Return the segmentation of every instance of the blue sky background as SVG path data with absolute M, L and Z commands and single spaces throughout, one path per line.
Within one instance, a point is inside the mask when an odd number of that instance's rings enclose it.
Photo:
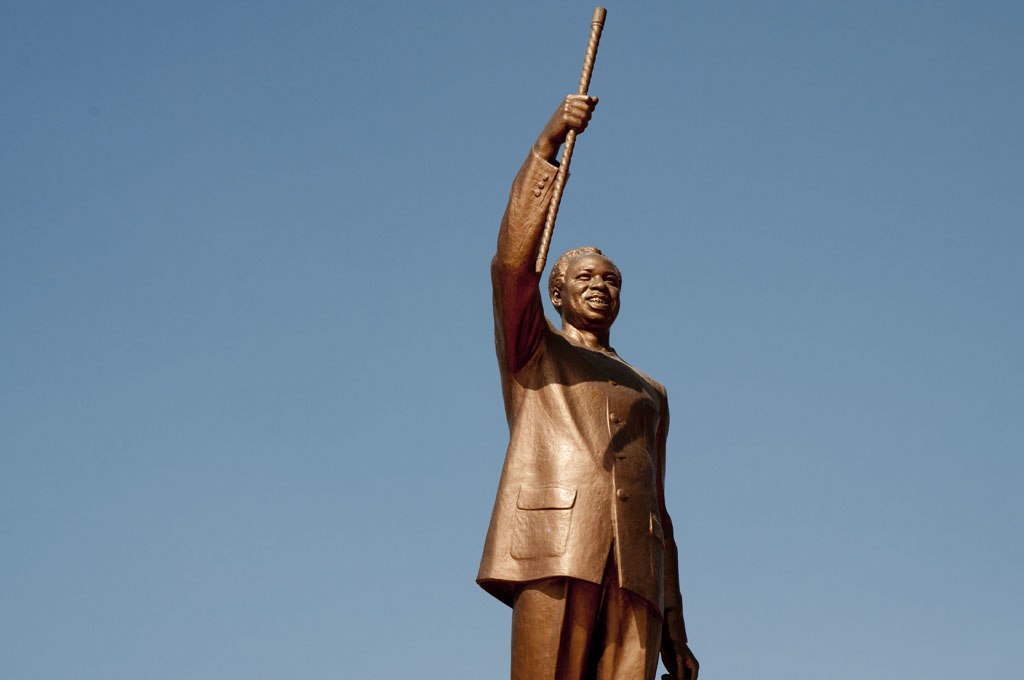
M 0 11 L 0 323 L 0 677 L 15 679 L 507 678 L 509 611 L 472 584 L 507 438 L 492 347 L 488 266 L 509 182 L 557 100 L 576 86 L 593 3 L 112 2 L 4 2 Z M 1024 271 L 1024 41 L 1024 7 L 1011 1 L 731 2 L 612 2 L 591 91 L 603 100 L 578 146 L 552 250 L 594 242 L 624 271 L 623 309 L 613 340 L 621 355 L 668 386 L 673 408 L 667 487 L 680 545 L 688 627 L 706 679 L 1017 678 L 1024 625 Z

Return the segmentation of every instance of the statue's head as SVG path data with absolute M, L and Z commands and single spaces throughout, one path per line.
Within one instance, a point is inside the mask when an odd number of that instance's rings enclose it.
M 583 330 L 599 331 L 609 329 L 616 319 L 619 309 L 619 296 L 622 280 L 619 270 L 597 247 L 587 246 L 568 251 L 560 256 L 553 266 L 549 281 L 549 294 L 552 303 L 564 322 Z

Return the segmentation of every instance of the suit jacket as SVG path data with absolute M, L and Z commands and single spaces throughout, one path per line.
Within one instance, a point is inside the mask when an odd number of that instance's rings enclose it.
M 610 551 L 614 547 L 620 585 L 646 599 L 667 620 L 666 636 L 685 642 L 676 550 L 671 522 L 664 503 L 665 444 L 668 426 L 668 403 L 664 387 L 620 359 L 613 351 L 603 352 L 576 345 L 556 330 L 544 317 L 534 260 L 550 197 L 556 167 L 531 153 L 513 184 L 492 267 L 495 340 L 510 438 L 477 579 L 485 590 L 511 606 L 514 584 L 558 575 L 600 583 Z

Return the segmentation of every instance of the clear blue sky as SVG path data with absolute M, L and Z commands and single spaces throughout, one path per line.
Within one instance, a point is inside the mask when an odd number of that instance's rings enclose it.
M 14 680 L 184 680 L 413 677 L 429 680 L 507 677 L 509 611 L 472 583 L 507 439 L 492 343 L 488 265 L 510 180 L 550 111 L 577 82 L 592 2 L 120 2 L 5 2 L 0 12 L 0 323 L 0 676 Z M 577 150 L 552 249 L 599 244 L 624 270 L 623 311 L 612 339 L 622 356 L 667 385 L 673 406 L 667 487 L 681 550 L 688 628 L 706 680 L 1019 679 L 1024 620 L 1024 125 L 1024 8 L 1016 1 L 693 1 L 612 2 L 591 91 L 602 101 Z

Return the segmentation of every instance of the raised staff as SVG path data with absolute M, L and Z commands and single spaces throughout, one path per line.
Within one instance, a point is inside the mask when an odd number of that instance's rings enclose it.
M 577 133 L 575 129 L 569 129 L 564 141 L 564 149 L 553 189 L 553 194 L 546 218 L 544 229 L 538 251 L 536 263 L 536 271 L 539 275 L 544 269 L 552 235 L 570 165 Z M 606 9 L 598 6 L 594 12 L 591 24 L 591 31 L 586 51 L 577 93 L 581 97 L 587 96 L 594 65 L 606 15 Z M 596 104 L 597 98 L 592 100 Z M 570 104 L 567 99 L 566 106 Z

